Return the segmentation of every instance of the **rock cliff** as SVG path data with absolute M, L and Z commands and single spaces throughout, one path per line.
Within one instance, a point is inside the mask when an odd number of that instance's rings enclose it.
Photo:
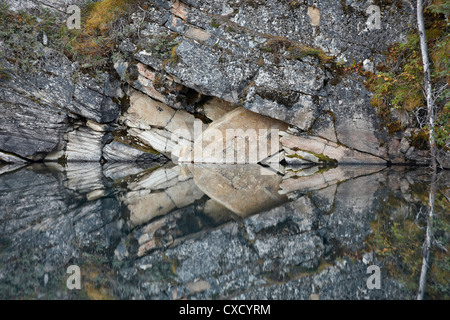
M 375 2 L 381 13 L 378 27 L 374 25 L 369 1 L 286 1 L 282 0 L 208 1 L 185 0 L 181 1 L 148 0 L 144 1 L 131 1 L 127 11 L 118 18 L 121 28 L 106 68 L 93 69 L 74 58 L 70 59 L 51 44 L 58 40 L 41 32 L 31 33 L 30 64 L 37 67 L 32 71 L 24 70 L 19 60 L 7 55 L 15 53 L 9 37 L 0 43 L 3 53 L 0 62 L 6 76 L 0 78 L 0 160 L 4 162 L 39 161 L 134 161 L 138 159 L 161 161 L 180 159 L 189 162 L 194 142 L 209 127 L 233 128 L 240 123 L 254 121 L 255 128 L 265 128 L 270 121 L 280 120 L 276 127 L 282 131 L 281 145 L 265 157 L 282 152 L 277 159 L 295 163 L 323 162 L 384 164 L 393 163 L 428 164 L 428 151 L 415 148 L 408 134 L 398 133 L 390 134 L 370 102 L 372 94 L 365 86 L 365 74 L 384 62 L 387 46 L 404 40 L 407 31 L 415 23 L 412 4 L 407 1 L 389 1 Z M 32 0 L 8 1 L 10 12 L 27 12 L 38 17 L 44 10 L 55 18 L 54 23 L 65 24 L 66 8 L 72 4 L 84 7 L 85 1 L 70 0 L 36 1 Z M 229 114 L 237 108 L 249 110 L 238 121 Z M 201 122 L 199 132 L 194 132 L 195 121 Z M 213 158 L 197 159 L 201 162 L 215 162 Z M 361 66 L 361 70 L 354 71 L 352 66 Z

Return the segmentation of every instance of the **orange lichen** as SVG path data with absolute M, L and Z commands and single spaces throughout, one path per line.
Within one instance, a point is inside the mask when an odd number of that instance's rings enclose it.
M 97 33 L 104 34 L 112 27 L 112 23 L 127 11 L 128 7 L 133 0 L 104 0 L 99 2 L 93 3 L 90 8 L 89 13 L 86 19 L 84 30 L 86 34 L 93 35 Z

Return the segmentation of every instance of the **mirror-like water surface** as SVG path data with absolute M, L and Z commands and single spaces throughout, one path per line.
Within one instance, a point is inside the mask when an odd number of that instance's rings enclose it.
M 422 245 L 425 235 L 430 173 L 424 168 L 353 166 L 295 168 L 285 169 L 282 176 L 258 165 L 201 165 L 153 167 L 149 165 L 70 163 L 65 166 L 54 164 L 38 164 L 24 167 L 4 166 L 0 168 L 0 299 L 37 298 L 62 299 L 225 299 L 412 299 L 416 297 L 422 263 Z M 449 254 L 436 248 L 432 253 L 432 263 L 429 267 L 425 298 L 430 299 L 449 298 Z M 438 174 L 434 230 L 439 245 L 448 248 L 450 179 L 448 171 Z M 72 265 L 79 265 L 81 273 L 81 290 L 67 289 L 67 268 Z M 380 289 L 369 289 L 367 267 L 375 265 L 381 268 Z

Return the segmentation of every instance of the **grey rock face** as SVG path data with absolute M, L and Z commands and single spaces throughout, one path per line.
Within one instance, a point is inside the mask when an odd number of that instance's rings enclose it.
M 168 66 L 167 71 L 182 80 L 183 84 L 187 86 L 195 89 L 203 94 L 215 96 L 230 102 L 236 103 L 240 92 L 256 72 L 257 66 L 253 64 L 249 64 L 244 60 L 236 57 L 225 55 L 222 56 L 208 47 L 203 46 L 189 40 L 184 40 L 176 49 L 177 54 L 181 62 L 174 68 Z
M 201 105 L 212 97 L 285 122 L 304 132 L 324 138 L 352 149 L 398 163 L 413 162 L 419 165 L 427 161 L 428 155 L 412 149 L 405 153 L 398 153 L 385 129 L 380 128 L 375 108 L 370 106 L 371 94 L 364 88 L 362 76 L 339 75 L 339 66 L 360 63 L 371 70 L 385 58 L 380 54 L 391 44 L 402 40 L 410 24 L 414 24 L 414 8 L 409 4 L 379 4 L 381 15 L 379 28 L 370 24 L 369 3 L 288 2 L 279 0 L 231 2 L 225 4 L 219 1 L 149 1 L 146 9 L 128 13 L 133 21 L 131 28 L 137 32 L 121 39 L 119 50 L 124 54 L 115 64 L 115 68 L 122 81 L 175 110 L 205 115 L 210 111 Z M 81 72 L 79 65 L 39 43 L 39 48 L 44 54 L 42 65 L 44 72 L 27 76 L 14 71 L 11 80 L 2 82 L 2 87 L 23 94 L 60 111 L 77 120 L 91 120 L 101 124 L 115 123 L 124 110 L 117 100 L 124 98 L 120 82 L 111 74 L 98 74 L 95 78 Z M 131 137 L 145 141 L 169 157 L 176 144 L 168 139 L 167 133 L 158 131 L 144 132 L 146 124 L 139 123 L 139 130 L 131 123 Z M 46 4 L 52 11 L 61 13 L 70 4 L 85 5 L 85 0 L 53 0 Z M 34 0 L 8 1 L 13 10 L 33 10 L 43 3 Z M 45 147 L 43 153 L 63 150 L 64 143 L 53 148 Z M 42 158 L 41 154 L 30 157 Z M 179 157 L 181 152 L 177 151 L 175 156 Z
M 381 146 L 380 141 L 387 141 L 387 133 L 379 129 L 379 120 L 376 116 L 376 108 L 370 105 L 371 93 L 366 90 L 363 83 L 363 79 L 343 79 L 342 82 L 335 86 L 330 88 L 330 95 L 325 104 L 327 109 L 334 117 L 334 126 L 337 140 L 341 143 L 351 148 L 385 158 L 387 158 L 387 151 L 385 146 Z
M 116 162 L 128 162 L 143 161 L 156 160 L 160 158 L 160 157 L 154 154 L 147 153 L 143 152 L 119 142 L 114 141 L 105 146 L 103 150 L 103 156 L 107 161 Z
M 233 3 L 225 4 L 215 1 L 200 2 L 192 1 L 171 3 L 169 8 L 158 2 L 151 2 L 152 12 L 160 12 L 159 17 L 168 17 L 165 23 L 151 15 L 147 27 L 142 33 L 150 36 L 150 43 L 138 43 L 132 39 L 121 46 L 123 52 L 134 53 L 134 58 L 140 62 L 139 70 L 148 65 L 147 76 L 141 72 L 141 79 L 133 84 L 138 89 L 174 107 L 179 107 L 170 96 L 175 93 L 166 86 L 160 90 L 153 77 L 167 78 L 204 95 L 217 97 L 235 103 L 257 113 L 279 120 L 353 149 L 390 160 L 385 142 L 390 139 L 384 129 L 380 128 L 375 109 L 370 104 L 371 94 L 363 87 L 364 78 L 341 76 L 336 73 L 336 62 L 349 65 L 352 61 L 373 65 L 383 61 L 383 56 L 377 53 L 385 51 L 388 45 L 402 40 L 403 33 L 413 21 L 414 8 L 409 5 L 380 6 L 382 19 L 378 30 L 369 25 L 368 3 L 290 3 L 274 0 L 273 1 Z M 165 45 L 168 35 L 173 41 L 164 53 L 154 49 Z
M 16 163 L 18 164 L 23 163 L 27 163 L 27 161 L 21 158 L 8 153 L 0 152 L 0 161 L 8 163 Z
M 0 150 L 10 153 L 32 160 L 40 160 L 49 152 L 54 151 L 60 147 L 63 141 L 63 136 L 68 126 L 66 112 L 55 112 L 55 109 L 48 105 L 35 102 L 12 91 L 0 87 L 0 111 L 2 115 L 0 119 Z
M 54 12 L 58 13 L 62 12 L 66 12 L 67 7 L 71 5 L 82 5 L 88 2 L 85 0 L 48 0 L 44 2 L 37 0 L 5 0 L 6 3 L 10 5 L 10 9 L 18 12 L 21 10 L 25 10 L 40 9 L 43 7 Z
M 288 164 L 326 163 L 331 164 L 335 163 L 346 164 L 377 164 L 382 165 L 387 162 L 380 157 L 367 153 L 363 153 L 321 138 L 308 135 L 293 135 L 286 132 L 280 132 L 281 138 L 280 142 L 285 152 L 285 159 Z
M 96 162 L 100 161 L 102 155 L 103 137 L 103 133 L 94 131 L 87 128 L 80 128 L 80 129 L 72 131 L 67 134 L 68 140 L 65 154 L 68 161 L 91 161 Z
M 99 123 L 114 122 L 119 116 L 120 108 L 111 98 L 120 98 L 123 94 L 115 82 L 104 74 L 102 80 L 95 80 L 85 74 L 75 86 L 73 80 L 75 68 L 65 56 L 45 47 L 41 73 L 24 75 L 6 61 L 1 62 L 10 69 L 10 78 L 0 81 L 0 104 L 4 115 L 0 121 L 2 125 L 0 132 L 0 150 L 18 155 L 33 161 L 42 159 L 49 154 L 65 150 L 67 139 L 71 140 L 70 145 L 74 143 L 74 134 L 69 119 L 84 117 Z M 102 141 L 86 151 L 86 155 L 72 156 L 70 160 L 83 160 L 98 161 L 101 156 Z M 89 152 L 96 152 L 96 156 L 87 156 Z M 82 129 L 76 132 L 86 132 L 90 129 Z M 84 140 L 82 133 L 78 140 Z
M 68 106 L 69 111 L 100 123 L 104 123 L 111 122 L 118 118 L 120 109 L 118 105 L 113 102 L 111 98 L 105 96 L 88 88 L 77 86 L 76 85 L 74 93 L 74 99 L 72 104 Z

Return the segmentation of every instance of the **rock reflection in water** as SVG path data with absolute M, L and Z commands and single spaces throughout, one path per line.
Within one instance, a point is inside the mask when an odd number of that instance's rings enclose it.
M 189 167 L 193 174 L 195 183 L 204 193 L 236 214 L 243 218 L 255 213 L 263 211 L 287 201 L 287 197 L 279 194 L 279 189 L 282 177 L 258 165 L 208 165 L 193 165 Z
M 182 208 L 192 203 L 201 198 L 204 194 L 196 187 L 191 177 L 182 174 L 179 166 L 160 168 L 152 172 L 139 174 L 129 179 L 124 178 L 122 181 L 127 181 L 127 192 L 120 196 L 121 201 L 126 204 L 130 212 L 130 219 L 129 223 L 133 227 L 143 224 L 158 216 L 166 214 L 176 208 Z
M 367 263 L 381 263 L 368 248 L 368 240 L 378 234 L 370 224 L 386 214 L 393 219 L 416 213 L 421 204 L 421 195 L 417 193 L 417 185 L 426 185 L 426 172 L 419 170 L 395 169 L 376 166 L 287 168 L 284 176 L 277 174 L 263 174 L 265 169 L 259 166 L 172 165 L 161 167 L 152 164 L 116 163 L 98 164 L 70 163 L 65 166 L 44 164 L 22 167 L 4 166 L 0 168 L 0 298 L 118 298 L 122 299 L 237 298 L 309 299 L 313 296 L 322 299 L 393 299 L 412 298 L 416 295 L 394 278 L 383 273 L 383 290 L 366 290 Z M 65 290 L 66 269 L 69 264 L 80 264 L 85 284 L 79 292 Z M 449 192 L 448 174 L 444 171 L 438 190 Z M 394 208 L 388 200 L 394 197 L 399 201 Z

